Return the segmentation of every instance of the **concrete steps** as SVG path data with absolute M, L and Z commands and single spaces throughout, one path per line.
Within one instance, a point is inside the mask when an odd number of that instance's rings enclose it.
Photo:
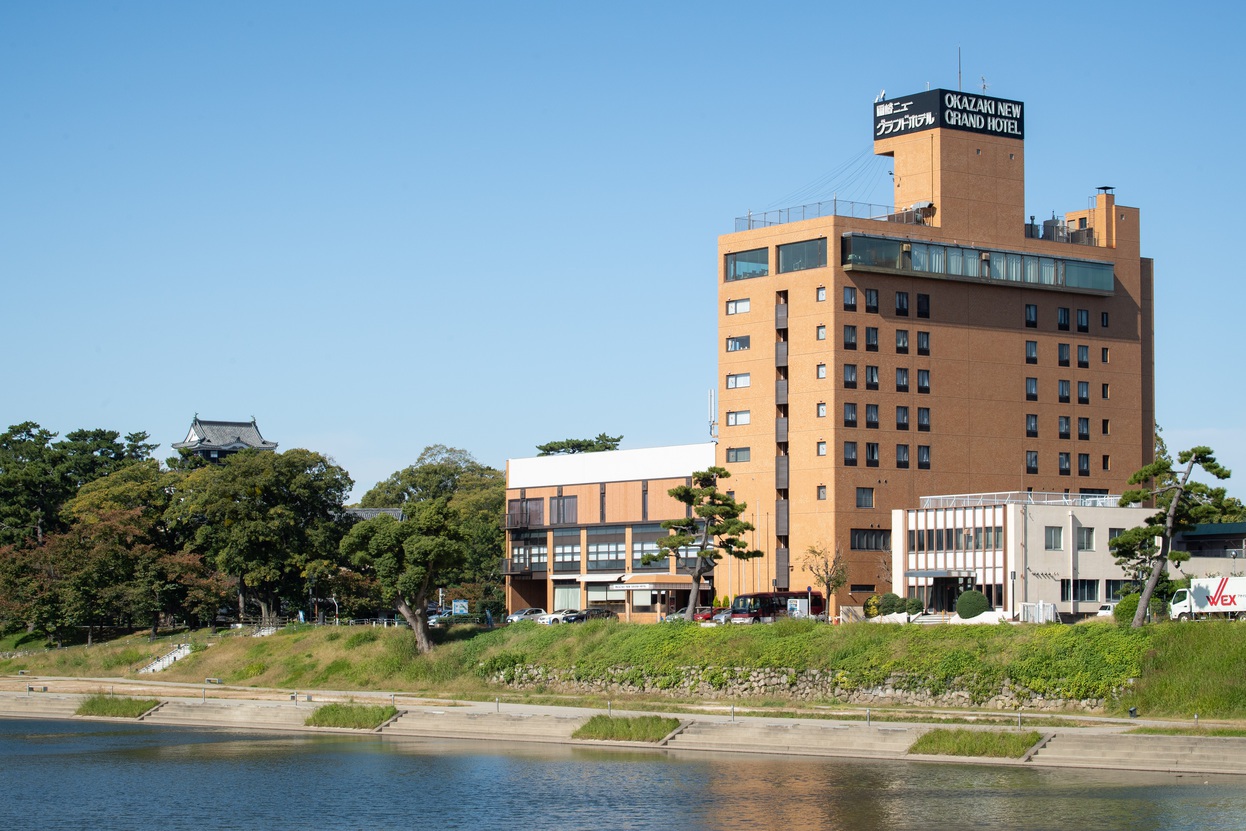
M 33 692 L 7 692 L 0 692 L 0 717 L 29 718 L 68 718 L 74 716 L 81 703 L 82 695 L 64 695 L 39 691 Z M 38 683 L 37 688 L 45 686 Z
M 304 728 L 306 720 L 314 711 L 318 705 L 310 703 L 241 701 L 219 700 L 172 699 L 166 701 L 143 717 L 143 721 L 155 724 L 170 725 L 232 727 L 251 729 L 279 729 L 284 730 Z
M 846 756 L 862 758 L 900 758 L 906 756 L 909 747 L 924 732 L 924 728 L 913 726 L 815 725 L 804 723 L 695 722 L 668 742 L 666 747 L 679 750 L 718 751 L 823 756 Z
M 1136 734 L 1087 734 L 1059 732 L 1030 758 L 1030 764 L 1069 767 L 1129 769 L 1134 770 L 1246 774 L 1246 741 L 1230 738 L 1140 735 Z
M 455 712 L 451 709 L 404 710 L 399 717 L 382 729 L 382 734 L 387 737 L 427 737 L 538 742 L 565 742 L 588 719 L 580 716 L 557 716 L 533 714 Z

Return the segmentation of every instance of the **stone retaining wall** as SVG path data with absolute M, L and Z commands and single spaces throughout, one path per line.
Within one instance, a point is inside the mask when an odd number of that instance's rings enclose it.
M 850 705 L 901 706 L 956 708 L 977 707 L 1000 710 L 1032 710 L 1101 712 L 1104 705 L 1103 699 L 1047 698 L 1022 689 L 1015 689 L 1007 682 L 985 700 L 977 700 L 966 690 L 953 689 L 935 693 L 908 679 L 893 676 L 880 686 L 864 688 L 845 686 L 837 673 L 819 670 L 745 669 L 735 668 L 689 667 L 658 676 L 647 675 L 635 668 L 616 668 L 608 670 L 604 678 L 578 679 L 574 670 L 549 669 L 538 665 L 524 664 L 500 672 L 491 679 L 494 683 L 522 690 L 544 689 L 583 694 L 640 694 L 729 699 L 756 698 L 783 698 L 795 701 L 832 701 Z

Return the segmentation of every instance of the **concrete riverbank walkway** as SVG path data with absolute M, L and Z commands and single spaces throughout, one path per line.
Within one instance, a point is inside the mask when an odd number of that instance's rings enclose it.
M 912 755 L 907 751 L 922 734 L 941 725 L 931 723 L 744 716 L 728 711 L 655 714 L 680 718 L 680 727 L 658 744 L 574 740 L 571 733 L 602 709 L 507 703 L 439 700 L 389 692 L 269 690 L 207 683 L 201 685 L 100 678 L 93 679 L 10 676 L 0 678 L 0 718 L 78 719 L 75 713 L 83 697 L 101 693 L 157 699 L 161 704 L 140 719 L 150 724 L 294 732 L 344 732 L 339 729 L 306 727 L 306 719 L 319 706 L 334 701 L 393 704 L 400 714 L 376 731 L 349 731 L 376 734 L 387 740 L 451 739 L 472 741 L 553 743 L 593 747 L 643 748 L 663 752 L 772 755 L 1073 768 L 1089 768 L 1246 776 L 1246 738 L 1134 734 L 1127 732 L 1140 722 L 1079 716 L 1077 724 L 1051 726 L 1048 716 L 1037 729 L 1043 736 L 1022 760 Z M 977 726 L 958 724 L 949 726 L 996 730 L 1016 729 L 997 724 Z M 618 715 L 641 715 L 631 709 Z

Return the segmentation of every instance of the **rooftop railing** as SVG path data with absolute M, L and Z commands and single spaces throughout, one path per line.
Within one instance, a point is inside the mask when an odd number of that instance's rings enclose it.
M 1049 492 L 1012 492 L 998 492 L 933 496 L 921 496 L 919 502 L 921 509 L 972 507 L 1007 504 L 1024 504 L 1081 507 L 1119 507 L 1120 495 L 1106 494 L 1072 494 Z
M 745 216 L 735 218 L 735 232 L 750 230 L 829 216 L 842 216 L 917 225 L 924 224 L 923 211 L 919 208 L 899 209 L 891 206 L 834 199 L 792 207 L 756 213 L 750 212 Z

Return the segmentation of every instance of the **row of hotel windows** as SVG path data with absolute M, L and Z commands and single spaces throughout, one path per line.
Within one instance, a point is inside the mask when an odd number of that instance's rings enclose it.
M 1071 345 L 1067 343 L 1057 343 L 1058 365 L 1064 367 L 1071 366 Z M 1038 364 L 1038 341 L 1026 341 L 1025 350 L 1026 364 Z M 1088 368 L 1090 363 L 1089 359 L 1090 349 L 1089 345 L 1079 344 L 1077 348 L 1077 367 L 1082 368 Z M 1109 347 L 1101 347 L 1101 363 L 1109 364 Z
M 1061 378 L 1057 383 L 1057 395 L 1059 403 L 1071 403 L 1071 381 Z M 1035 401 L 1039 400 L 1038 377 L 1027 377 L 1025 382 L 1026 386 L 1026 400 Z M 1077 404 L 1090 404 L 1090 382 L 1080 380 L 1077 384 Z M 1110 384 L 1105 382 L 1101 384 L 1101 398 L 1107 401 L 1110 397 Z
M 726 426 L 739 426 L 751 424 L 751 410 L 737 410 L 726 412 Z M 845 427 L 858 427 L 859 405 L 854 402 L 844 402 L 843 423 Z M 896 430 L 908 430 L 910 426 L 910 407 L 905 405 L 895 407 Z M 865 427 L 873 429 L 879 427 L 879 404 L 865 404 Z M 917 407 L 917 431 L 929 431 L 931 422 L 930 407 Z M 817 419 L 826 417 L 826 402 L 817 402 L 815 411 Z
M 858 367 L 854 364 L 844 364 L 843 385 L 845 389 L 858 389 Z M 865 390 L 879 390 L 879 367 L 872 365 L 866 365 L 864 375 Z M 904 366 L 895 369 L 896 392 L 909 392 L 910 370 Z M 929 369 L 917 369 L 917 393 L 929 394 L 931 390 L 931 377 Z M 827 365 L 821 363 L 816 366 L 816 378 L 823 379 L 827 378 Z M 728 388 L 731 388 L 730 375 L 728 379 Z
M 1072 454 L 1068 452 L 1058 452 L 1058 475 L 1065 476 L 1071 475 L 1071 468 Z M 1091 454 L 1080 452 L 1077 456 L 1078 476 L 1089 476 L 1091 471 Z M 1039 474 L 1039 451 L 1027 450 L 1026 455 L 1026 474 Z M 1110 455 L 1104 453 L 1101 458 L 1101 467 L 1104 472 L 1111 469 L 1111 462 Z
M 1076 312 L 1076 323 L 1077 331 L 1081 333 L 1088 333 L 1090 329 L 1090 310 L 1078 308 Z M 1070 331 L 1070 309 L 1066 307 L 1057 307 L 1056 329 L 1060 331 Z M 1025 327 L 1038 328 L 1039 312 L 1037 304 L 1025 304 Z M 1101 313 L 1101 328 L 1109 328 L 1109 314 L 1106 310 Z
M 841 254 L 844 266 L 872 266 L 895 270 L 1000 281 L 1112 291 L 1114 287 L 1114 270 L 1110 263 L 1040 256 L 1021 252 L 987 250 L 845 233 Z M 776 246 L 777 274 L 827 267 L 827 239 L 819 238 Z M 769 272 L 769 248 L 725 254 L 724 277 L 725 282 L 768 276 Z
M 584 528 L 588 541 L 582 549 L 579 529 L 557 529 L 553 531 L 553 560 L 556 570 L 570 570 L 573 566 L 578 568 L 582 552 L 590 568 L 621 568 L 629 553 L 625 535 L 625 528 L 617 526 L 595 527 Z M 632 526 L 631 558 L 635 568 L 667 569 L 670 561 L 664 557 L 646 565 L 642 559 L 659 555 L 658 540 L 670 534 L 659 525 Z M 533 566 L 542 567 L 550 561 L 548 538 L 544 532 L 524 534 L 518 533 L 512 536 L 511 559 Z M 696 555 L 692 550 L 679 551 L 680 560 Z
M 875 442 L 865 442 L 864 447 L 864 466 L 877 468 L 880 464 L 880 444 Z M 751 461 L 751 447 L 727 447 L 725 460 L 729 463 L 742 463 Z M 859 459 L 859 446 L 857 441 L 845 441 L 843 445 L 843 465 L 848 466 L 857 466 Z M 895 465 L 897 469 L 908 469 L 910 465 L 910 445 L 898 443 L 895 447 Z M 916 449 L 916 468 L 921 469 L 931 469 L 931 448 L 927 445 L 918 445 Z M 827 441 L 818 441 L 815 446 L 817 456 L 827 456 Z M 819 498 L 825 498 L 824 493 L 820 492 Z
M 1062 415 L 1057 417 L 1058 421 L 1057 426 L 1059 439 L 1071 439 L 1072 417 Z M 1037 414 L 1026 414 L 1026 437 L 1035 439 L 1039 434 L 1039 419 Z M 1090 419 L 1086 417 L 1077 417 L 1077 439 L 1082 440 L 1090 440 Z M 1101 434 L 1105 436 L 1110 435 L 1110 418 L 1101 420 Z

